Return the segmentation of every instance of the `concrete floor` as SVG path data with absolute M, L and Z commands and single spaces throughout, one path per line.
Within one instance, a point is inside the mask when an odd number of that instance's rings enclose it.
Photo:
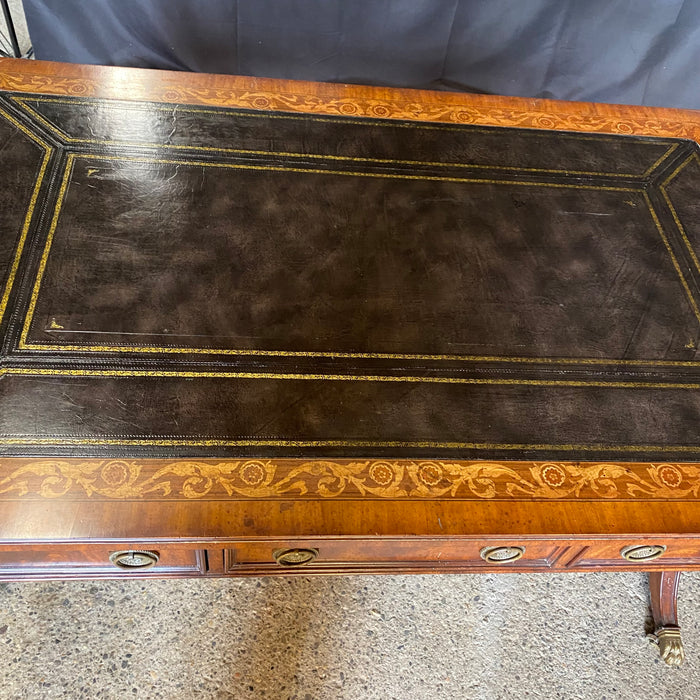
M 259 698 L 316 700 L 474 698 L 697 699 L 700 695 L 700 573 L 686 574 L 681 584 L 680 612 L 687 655 L 686 665 L 678 671 L 665 666 L 643 634 L 648 608 L 646 577 L 640 574 L 478 575 L 287 578 L 169 581 L 118 581 L 0 584 L 0 698 L 148 698 Z M 21 16 L 18 24 L 23 48 L 28 41 Z M 16 13 L 21 3 L 10 0 Z
M 27 52 L 31 45 L 22 7 L 22 0 L 8 0 L 13 21 L 23 55 Z M 0 43 L 2 50 L 8 52 L 11 48 L 3 15 L 0 11 L 0 32 L 3 36 L 0 39 Z
M 175 581 L 125 581 L 3 584 L 0 590 L 0 698 L 164 698 L 171 700 L 195 698 L 259 698 L 316 700 L 474 698 L 697 699 L 700 695 L 700 574 L 687 574 L 682 581 L 680 608 L 687 655 L 686 665 L 678 671 L 665 666 L 643 634 L 648 605 L 645 576 L 636 574 L 486 575 L 311 577 Z

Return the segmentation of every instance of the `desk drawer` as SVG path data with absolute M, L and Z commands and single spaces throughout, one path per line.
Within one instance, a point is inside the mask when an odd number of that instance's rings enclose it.
M 634 568 L 644 570 L 697 568 L 700 563 L 700 539 L 667 539 L 661 538 L 636 540 L 630 539 L 588 543 L 580 548 L 567 564 L 567 568 L 576 570 L 597 569 L 603 568 L 609 570 Z
M 0 580 L 27 578 L 48 578 L 133 577 L 151 576 L 155 577 L 200 575 L 206 572 L 206 557 L 204 551 L 173 548 L 137 548 L 129 549 L 106 545 L 86 547 L 52 545 L 40 547 L 36 546 L 0 550 Z
M 322 540 L 250 542 L 237 543 L 225 553 L 225 573 L 231 575 L 289 573 L 296 571 L 303 573 L 368 573 L 384 571 L 388 573 L 499 570 L 540 570 L 553 568 L 567 548 L 558 543 L 544 542 L 446 540 L 386 539 L 378 540 Z

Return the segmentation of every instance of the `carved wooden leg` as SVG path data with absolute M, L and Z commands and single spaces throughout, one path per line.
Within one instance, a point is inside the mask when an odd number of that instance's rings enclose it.
M 680 666 L 684 659 L 684 654 L 677 614 L 677 598 L 678 586 L 681 572 L 669 571 L 649 573 L 649 585 L 650 589 L 652 614 L 654 621 L 654 633 L 651 638 L 658 644 L 661 657 L 668 665 L 676 667 Z

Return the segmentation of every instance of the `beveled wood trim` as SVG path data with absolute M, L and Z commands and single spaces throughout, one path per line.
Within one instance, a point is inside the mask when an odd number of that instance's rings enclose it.
M 530 501 L 549 500 L 565 501 L 578 500 L 660 500 L 697 501 L 700 497 L 700 463 L 642 463 L 526 461 L 483 461 L 384 459 L 146 459 L 0 458 L 0 501 L 27 498 L 85 500 L 230 500 L 303 499 L 307 500 L 350 499 L 422 500 L 433 499 Z
M 20 92 L 130 100 L 148 100 L 167 103 L 236 107 L 250 109 L 410 120 L 605 133 L 688 138 L 700 142 L 700 111 L 690 110 L 482 95 L 271 79 L 263 78 L 57 63 L 16 59 L 0 59 L 0 89 Z

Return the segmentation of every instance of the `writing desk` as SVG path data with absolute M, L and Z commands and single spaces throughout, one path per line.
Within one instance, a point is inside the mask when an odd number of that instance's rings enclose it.
M 0 153 L 3 207 L 0 235 L 0 575 L 3 579 L 423 572 L 649 570 L 656 635 L 665 660 L 680 664 L 683 654 L 675 608 L 679 570 L 700 568 L 700 291 L 698 114 L 682 111 L 3 60 L 0 64 Z

